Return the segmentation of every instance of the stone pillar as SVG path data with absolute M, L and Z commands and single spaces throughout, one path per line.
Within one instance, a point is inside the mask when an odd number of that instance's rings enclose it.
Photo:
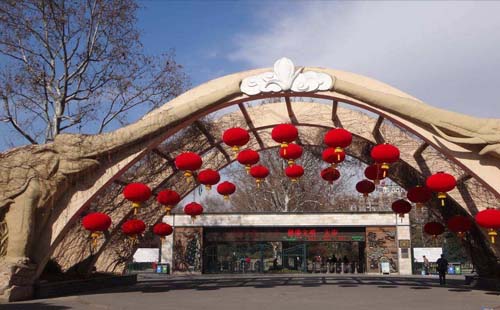
M 412 275 L 412 262 L 411 243 L 410 228 L 409 219 L 409 215 L 405 215 L 405 217 L 402 222 L 398 217 L 397 224 L 398 251 L 398 255 L 399 275 Z
M 173 241 L 175 232 L 174 221 L 175 215 L 170 215 L 168 216 L 164 216 L 162 221 L 174 227 L 174 233 L 169 236 L 166 236 L 163 241 L 162 239 L 161 246 L 161 252 L 160 263 L 166 263 L 170 264 L 170 267 L 172 271 L 173 263 Z

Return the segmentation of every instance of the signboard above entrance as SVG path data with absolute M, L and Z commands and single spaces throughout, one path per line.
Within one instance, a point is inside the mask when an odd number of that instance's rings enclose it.
M 204 237 L 206 242 L 241 242 L 264 241 L 306 241 L 310 242 L 321 241 L 336 241 L 340 242 L 355 241 L 365 241 L 365 235 L 364 228 L 339 228 L 317 227 L 304 228 L 304 227 L 290 227 L 286 228 L 230 228 L 204 229 Z

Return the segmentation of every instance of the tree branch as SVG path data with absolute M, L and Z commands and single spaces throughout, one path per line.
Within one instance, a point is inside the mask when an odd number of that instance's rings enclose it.
M 20 127 L 16 120 L 12 116 L 10 111 L 8 99 L 6 96 L 2 96 L 3 102 L 4 102 L 4 106 L 7 116 L 5 120 L 9 122 L 14 128 L 16 130 L 26 139 L 32 144 L 38 144 L 35 139 L 34 139 L 25 131 Z

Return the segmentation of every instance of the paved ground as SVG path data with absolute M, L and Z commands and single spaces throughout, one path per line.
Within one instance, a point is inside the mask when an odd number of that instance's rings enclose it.
M 267 309 L 280 310 L 319 310 L 323 309 L 334 310 L 367 309 L 371 310 L 386 309 L 437 309 L 441 310 L 458 309 L 485 310 L 500 309 L 500 292 L 491 292 L 479 290 L 472 290 L 463 285 L 463 280 L 457 278 L 449 280 L 449 287 L 439 287 L 436 277 L 354 276 L 302 275 L 277 275 L 271 276 L 251 275 L 179 277 L 172 277 L 161 275 L 146 275 L 140 277 L 140 281 L 137 285 L 95 292 L 82 295 L 0 305 L 0 309 L 20 309 L 24 310 L 35 309 L 43 310 L 48 309 L 122 309 L 145 310 L 151 309 L 196 310 L 210 309 L 227 310 L 263 310 Z

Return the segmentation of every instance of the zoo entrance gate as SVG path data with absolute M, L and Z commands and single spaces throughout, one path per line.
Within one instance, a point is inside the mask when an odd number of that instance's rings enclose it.
M 393 212 L 343 212 L 341 213 L 212 213 L 197 217 L 193 222 L 189 216 L 176 214 L 165 216 L 163 220 L 175 227 L 174 234 L 166 238 L 162 243 L 161 262 L 170 264 L 174 273 L 204 273 L 288 271 L 293 272 L 355 272 L 380 273 L 380 262 L 388 262 L 392 273 L 407 275 L 411 274 L 410 228 L 408 217 L 401 221 Z M 332 264 L 332 255 L 336 255 L 337 263 L 343 263 L 346 255 L 348 264 Z

